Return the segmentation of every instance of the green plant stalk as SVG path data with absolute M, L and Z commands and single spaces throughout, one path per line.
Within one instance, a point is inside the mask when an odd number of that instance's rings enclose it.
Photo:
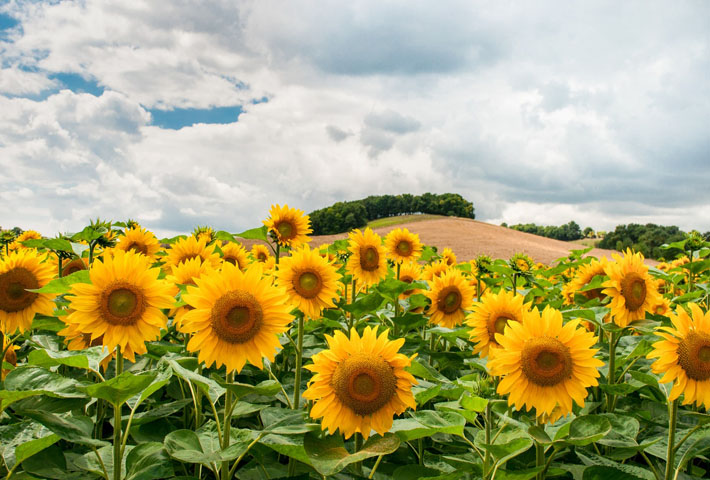
M 63 269 L 63 260 L 59 252 L 55 252 L 57 256 L 58 262 L 58 277 L 60 278 L 62 277 Z
M 676 450 L 674 446 L 677 420 L 678 406 L 678 398 L 669 404 L 669 418 L 668 441 L 667 454 L 666 461 L 667 459 L 664 480 L 673 480 L 674 461 Z
M 275 264 L 278 266 L 280 258 L 280 244 L 277 239 L 276 243 L 275 252 Z
M 244 452 L 236 459 L 229 472 L 229 478 L 233 477 L 238 465 L 251 448 L 262 439 L 265 434 L 261 433 L 249 444 Z M 263 470 L 263 465 L 262 468 Z
M 363 443 L 363 436 L 359 433 L 355 433 L 355 453 L 361 450 Z M 363 471 L 362 462 L 360 461 L 354 464 L 355 471 L 359 476 L 363 476 Z
M 95 241 L 91 241 L 89 247 L 89 254 L 88 261 L 89 259 L 89 264 L 90 266 L 93 262 L 93 255 L 94 249 L 97 244 L 98 243 L 94 240 Z
M 544 468 L 545 464 L 545 447 L 535 440 L 536 462 L 536 466 Z M 545 473 L 546 472 L 542 471 L 536 475 L 537 480 L 545 480 Z M 543 428 L 544 425 L 538 416 L 537 423 L 538 427 Z
M 297 346 L 296 353 L 295 378 L 294 383 L 293 409 L 297 411 L 300 407 L 300 395 L 301 381 L 302 359 L 303 346 L 304 326 L 304 315 L 299 315 L 298 318 Z
M 224 423 L 222 430 L 222 450 L 228 449 L 231 438 L 231 417 L 233 409 L 232 402 L 232 393 L 228 388 L 225 393 Z M 223 461 L 221 468 L 221 480 L 229 480 L 229 470 L 230 468 L 229 461 Z M 226 380 L 229 385 L 234 382 L 234 372 L 230 371 L 227 375 Z
M 368 479 L 372 479 L 383 457 L 383 455 L 378 456 L 378 457 L 376 462 L 368 477 Z
M 399 315 L 400 311 L 399 296 L 394 298 L 394 307 L 393 330 L 393 334 L 396 338 L 398 335 L 398 326 L 395 320 Z M 398 281 L 400 279 L 400 275 L 401 263 L 397 263 L 396 268 L 396 277 Z
M 609 361 L 607 379 L 609 385 L 614 385 L 615 381 L 615 361 L 616 339 L 616 335 L 614 332 L 610 332 L 609 347 Z M 607 413 L 613 413 L 615 398 L 614 394 L 608 393 L 607 396 Z
M 120 402 L 113 405 L 114 411 L 114 431 L 113 448 L 114 480 L 121 480 L 122 450 L 121 451 L 122 438 L 121 425 L 122 421 L 121 416 L 121 411 L 122 405 Z M 123 357 L 120 346 L 116 346 L 116 369 L 115 376 L 117 377 L 123 373 Z
M 490 446 L 491 443 L 492 419 L 491 404 L 490 399 L 486 406 L 484 419 L 485 423 L 485 443 Z M 483 464 L 483 474 L 484 478 L 489 478 L 489 464 L 491 455 L 488 449 L 486 449 Z

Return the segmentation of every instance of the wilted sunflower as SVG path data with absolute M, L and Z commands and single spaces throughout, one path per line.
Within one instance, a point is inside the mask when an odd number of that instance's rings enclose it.
M 156 253 L 161 249 L 158 240 L 152 232 L 146 230 L 139 226 L 135 228 L 130 228 L 126 230 L 124 235 L 119 240 L 115 248 L 124 251 L 132 250 L 136 252 L 145 255 L 151 262 L 156 260 Z
M 623 328 L 633 321 L 645 318 L 645 312 L 651 312 L 661 299 L 661 295 L 658 293 L 655 280 L 648 273 L 648 267 L 644 263 L 644 256 L 640 253 L 633 253 L 627 249 L 623 258 L 616 254 L 611 254 L 615 261 L 607 263 L 605 270 L 609 280 L 602 285 L 605 287 L 602 293 L 611 297 L 610 305 L 613 322 Z
M 233 242 L 229 242 L 221 246 L 222 254 L 222 262 L 231 263 L 241 269 L 245 269 L 249 263 L 248 253 L 243 245 Z
M 322 310 L 334 307 L 333 298 L 337 298 L 338 280 L 338 275 L 333 265 L 320 255 L 318 250 L 311 250 L 307 244 L 300 248 L 293 251 L 291 257 L 286 257 L 281 260 L 280 267 L 276 274 L 278 284 L 285 289 L 292 305 L 300 310 L 308 317 L 312 319 L 320 318 Z
M 401 265 L 400 271 L 400 275 L 399 280 L 404 282 L 409 283 L 415 282 L 420 280 L 422 276 L 422 270 L 418 263 L 414 262 L 406 262 Z M 412 295 L 417 294 L 423 292 L 419 289 L 411 289 L 403 292 L 400 296 L 401 299 L 405 299 Z
M 45 258 L 32 249 L 21 249 L 0 259 L 0 330 L 6 334 L 12 334 L 18 329 L 23 332 L 31 328 L 32 321 L 36 313 L 51 315 L 55 306 L 52 300 L 57 295 L 31 292 L 26 290 L 39 289 L 51 281 L 54 276 L 54 270 L 51 264 L 46 262 L 42 263 Z
M 200 277 L 213 271 L 212 265 L 207 262 L 203 262 L 201 258 L 194 258 L 189 260 L 182 262 L 176 266 L 171 266 L 171 274 L 166 276 L 165 280 L 178 287 L 178 285 L 196 285 L 195 280 Z M 182 332 L 182 316 L 193 308 L 188 305 L 177 308 L 171 312 L 176 329 Z
M 704 404 L 705 408 L 710 408 L 710 313 L 704 313 L 696 303 L 689 303 L 692 318 L 682 306 L 677 306 L 675 314 L 669 314 L 673 327 L 662 327 L 655 334 L 664 339 L 653 344 L 653 349 L 646 357 L 658 359 L 651 365 L 652 372 L 665 375 L 659 381 L 663 383 L 674 382 L 668 400 L 673 401 L 684 393 L 684 405 L 694 403 L 699 406 Z
M 364 232 L 356 229 L 349 233 L 349 250 L 351 254 L 346 267 L 348 274 L 352 275 L 358 282 L 364 286 L 368 286 L 377 283 L 387 275 L 387 264 L 385 254 L 385 250 L 382 244 L 381 237 L 369 228 L 366 228 Z
M 165 263 L 164 268 L 167 270 L 171 266 L 176 265 L 187 260 L 199 257 L 204 261 L 208 262 L 214 269 L 219 268 L 220 258 L 214 249 L 214 245 L 207 246 L 205 238 L 198 240 L 193 236 L 188 237 L 177 240 L 167 252 L 169 254 L 165 257 Z
M 310 239 L 307 235 L 312 232 L 310 225 L 310 219 L 308 215 L 304 215 L 303 211 L 298 209 L 290 208 L 286 204 L 282 207 L 277 204 L 272 206 L 269 212 L 269 218 L 263 222 L 264 224 L 275 237 L 279 244 L 289 246 L 294 248 L 310 241 Z
M 455 254 L 451 248 L 447 247 L 441 252 L 443 253 L 440 254 L 442 258 L 446 263 L 449 267 L 454 266 L 457 264 L 457 258 Z
M 376 330 L 367 326 L 361 338 L 355 329 L 351 329 L 350 338 L 340 331 L 336 331 L 334 336 L 325 335 L 329 348 L 313 356 L 313 364 L 305 367 L 315 373 L 309 382 L 309 387 L 303 394 L 303 398 L 315 401 L 310 413 L 313 419 L 322 418 L 322 429 L 334 433 L 337 429 L 348 439 L 357 431 L 367 440 L 372 429 L 381 435 L 390 430 L 394 416 L 402 413 L 409 407 L 416 410 L 416 403 L 410 387 L 417 382 L 411 374 L 405 371 L 415 356 L 409 357 L 398 352 L 404 342 L 402 338 L 392 341 L 387 340 L 388 329 L 377 336 Z
M 422 276 L 423 280 L 427 281 L 431 281 L 435 278 L 440 276 L 448 270 L 450 269 L 446 261 L 442 259 L 425 266 L 423 269 Z
M 410 233 L 408 229 L 403 229 L 399 228 L 391 231 L 385 236 L 385 247 L 388 257 L 395 262 L 416 261 L 421 255 L 423 247 L 417 234 Z
M 91 342 L 103 336 L 102 343 L 112 352 L 118 345 L 128 360 L 134 361 L 134 354 L 143 354 L 147 352 L 145 342 L 157 339 L 161 329 L 166 327 L 167 319 L 161 309 L 173 307 L 176 288 L 165 280 L 158 279 L 160 268 L 151 268 L 146 257 L 133 251 L 114 250 L 111 255 L 105 256 L 102 261 L 94 263 L 89 271 L 91 283 L 76 283 L 72 285 L 68 296 L 73 313 L 61 318 L 68 326 L 58 334 L 63 335 L 77 331 L 91 335 Z
M 241 370 L 247 361 L 258 368 L 263 367 L 263 356 L 273 361 L 277 350 L 281 348 L 278 336 L 289 328 L 292 321 L 291 308 L 286 302 L 287 298 L 283 289 L 272 284 L 271 279 L 263 276 L 263 267 L 259 264 L 251 264 L 243 273 L 236 265 L 224 264 L 222 269 L 196 279 L 196 286 L 189 286 L 182 299 L 194 308 L 183 316 L 182 331 L 193 334 L 186 349 L 192 352 L 199 351 L 198 360 L 209 366 L 216 363 L 216 368 L 225 365 L 228 372 Z
M 462 322 L 465 316 L 465 311 L 471 308 L 473 301 L 474 288 L 469 283 L 459 270 L 453 269 L 449 269 L 441 275 L 428 282 L 430 290 L 424 293 L 431 301 L 428 311 L 432 323 L 448 328 L 452 328 L 456 325 Z
M 596 298 L 602 300 L 606 297 L 602 292 L 602 288 L 585 291 L 579 291 L 592 281 L 595 276 L 606 276 L 605 268 L 608 261 L 603 256 L 601 260 L 594 259 L 589 263 L 579 268 L 573 279 L 564 285 L 562 291 L 565 304 L 574 304 L 574 295 L 578 293 L 590 300 Z
M 487 366 L 491 375 L 502 377 L 497 390 L 500 395 L 509 395 L 508 403 L 520 410 L 525 406 L 527 410 L 535 408 L 538 418 L 544 414 L 549 416 L 564 415 L 572 411 L 573 401 L 583 408 L 588 387 L 597 385 L 600 374 L 597 368 L 604 364 L 593 356 L 599 350 L 591 348 L 598 340 L 593 334 L 580 327 L 577 319 L 563 325 L 561 311 L 547 307 L 541 314 L 537 308 L 523 312 L 523 322 L 508 322 L 503 334 L 496 334 L 496 340 L 501 348 L 490 349 Z M 558 405 L 562 411 L 554 411 Z
M 488 356 L 490 348 L 495 348 L 499 346 L 495 337 L 496 333 L 502 334 L 508 322 L 521 322 L 524 312 L 530 310 L 530 304 L 524 304 L 524 296 L 503 290 L 496 294 L 487 294 L 478 302 L 473 305 L 473 312 L 466 317 L 466 324 L 472 328 L 470 335 L 471 341 L 476 343 L 473 353 L 479 354 L 482 359 Z
M 82 257 L 84 258 L 75 257 L 77 258 L 63 260 L 62 269 L 62 277 L 64 277 L 83 270 L 88 270 L 89 267 L 88 262 L 88 258 Z

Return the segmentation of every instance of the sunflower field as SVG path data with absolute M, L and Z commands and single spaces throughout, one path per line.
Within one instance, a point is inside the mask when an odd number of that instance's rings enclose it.
M 8 479 L 323 479 L 469 479 L 678 480 L 710 478 L 710 319 L 709 308 L 710 246 L 696 235 L 663 247 L 668 262 L 650 267 L 639 253 L 627 251 L 610 259 L 588 257 L 584 249 L 544 266 L 521 252 L 506 260 L 484 256 L 460 263 L 453 252 L 423 245 L 417 235 L 398 227 L 382 238 L 370 229 L 350 231 L 348 238 L 326 245 L 311 245 L 309 219 L 301 210 L 274 205 L 262 227 L 235 234 L 199 226 L 191 234 L 161 240 L 135 222 L 94 221 L 80 232 L 46 239 L 34 231 L 0 234 L 0 477 Z

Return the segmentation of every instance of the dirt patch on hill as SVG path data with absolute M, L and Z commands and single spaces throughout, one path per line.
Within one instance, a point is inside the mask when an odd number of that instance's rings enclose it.
M 375 232 L 384 237 L 387 233 L 396 228 L 406 228 L 410 231 L 419 235 L 421 241 L 425 244 L 437 247 L 441 252 L 446 246 L 453 250 L 459 262 L 472 259 L 481 254 L 486 254 L 494 258 L 509 259 L 514 253 L 521 252 L 531 256 L 534 261 L 549 264 L 560 258 L 565 257 L 573 250 L 584 248 L 581 245 L 560 241 L 518 231 L 474 220 L 461 218 L 441 218 L 373 229 Z M 332 242 L 337 239 L 346 238 L 347 234 L 312 236 L 311 246 L 318 246 Z M 598 258 L 603 257 L 611 258 L 611 254 L 619 252 L 595 248 L 588 253 Z M 243 242 L 250 248 L 254 241 Z M 649 259 L 649 263 L 657 263 Z

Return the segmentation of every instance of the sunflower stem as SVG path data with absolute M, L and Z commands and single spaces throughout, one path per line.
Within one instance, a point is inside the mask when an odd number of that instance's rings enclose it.
M 114 403 L 114 428 L 113 451 L 113 466 L 114 464 L 113 476 L 114 480 L 121 480 L 121 475 L 122 456 L 121 453 L 121 441 L 122 437 L 121 426 L 122 421 L 121 416 L 122 403 Z M 117 377 L 121 375 L 123 371 L 123 357 L 120 346 L 116 346 L 116 369 L 115 376 Z
M 616 348 L 615 333 L 610 331 L 609 346 L 609 363 L 608 368 L 607 381 L 609 385 L 613 385 L 615 382 L 615 352 Z M 607 413 L 613 413 L 613 411 L 615 400 L 615 396 L 609 392 L 607 395 Z
M 536 466 L 544 468 L 545 464 L 545 447 L 541 444 L 535 440 L 536 460 Z M 537 480 L 545 480 L 545 473 L 546 472 L 542 471 L 536 475 Z M 540 416 L 537 419 L 537 424 L 539 428 L 544 428 L 544 423 L 542 422 Z
M 233 411 L 232 398 L 232 393 L 228 388 L 225 394 L 225 404 L 223 420 L 222 437 L 222 451 L 228 448 L 230 444 L 231 431 L 231 416 Z M 229 461 L 223 461 L 221 468 L 221 480 L 229 480 L 229 472 L 230 468 Z M 234 372 L 230 371 L 226 377 L 226 381 L 229 385 L 234 382 Z
M 275 264 L 278 266 L 280 258 L 280 244 L 277 240 L 276 242 L 275 253 Z
M 674 461 L 676 450 L 674 447 L 676 428 L 678 408 L 678 398 L 669 404 L 669 419 L 668 442 L 665 473 L 664 478 L 666 480 L 673 480 Z
M 294 386 L 293 407 L 294 411 L 300 409 L 300 393 L 301 381 L 302 359 L 304 328 L 304 315 L 299 315 L 298 318 L 297 346 L 296 355 L 295 378 Z
M 359 433 L 355 433 L 355 453 L 356 453 L 361 450 L 363 443 L 363 438 L 361 434 Z M 363 476 L 363 472 L 362 463 L 361 461 L 355 463 L 354 466 L 356 472 L 359 476 Z
M 58 277 L 60 278 L 62 277 L 63 269 L 63 261 L 61 255 L 58 253 L 60 252 L 55 252 L 57 256 L 58 262 Z
M 372 479 L 384 455 L 380 455 L 377 459 L 375 464 L 372 469 L 368 477 L 368 479 Z
M 491 408 L 491 404 L 490 399 L 486 405 L 484 422 L 485 420 L 485 442 L 487 446 L 491 444 L 492 413 Z M 489 471 L 488 473 L 490 458 L 490 451 L 486 447 L 484 460 L 483 465 L 483 472 L 484 478 L 488 478 Z

